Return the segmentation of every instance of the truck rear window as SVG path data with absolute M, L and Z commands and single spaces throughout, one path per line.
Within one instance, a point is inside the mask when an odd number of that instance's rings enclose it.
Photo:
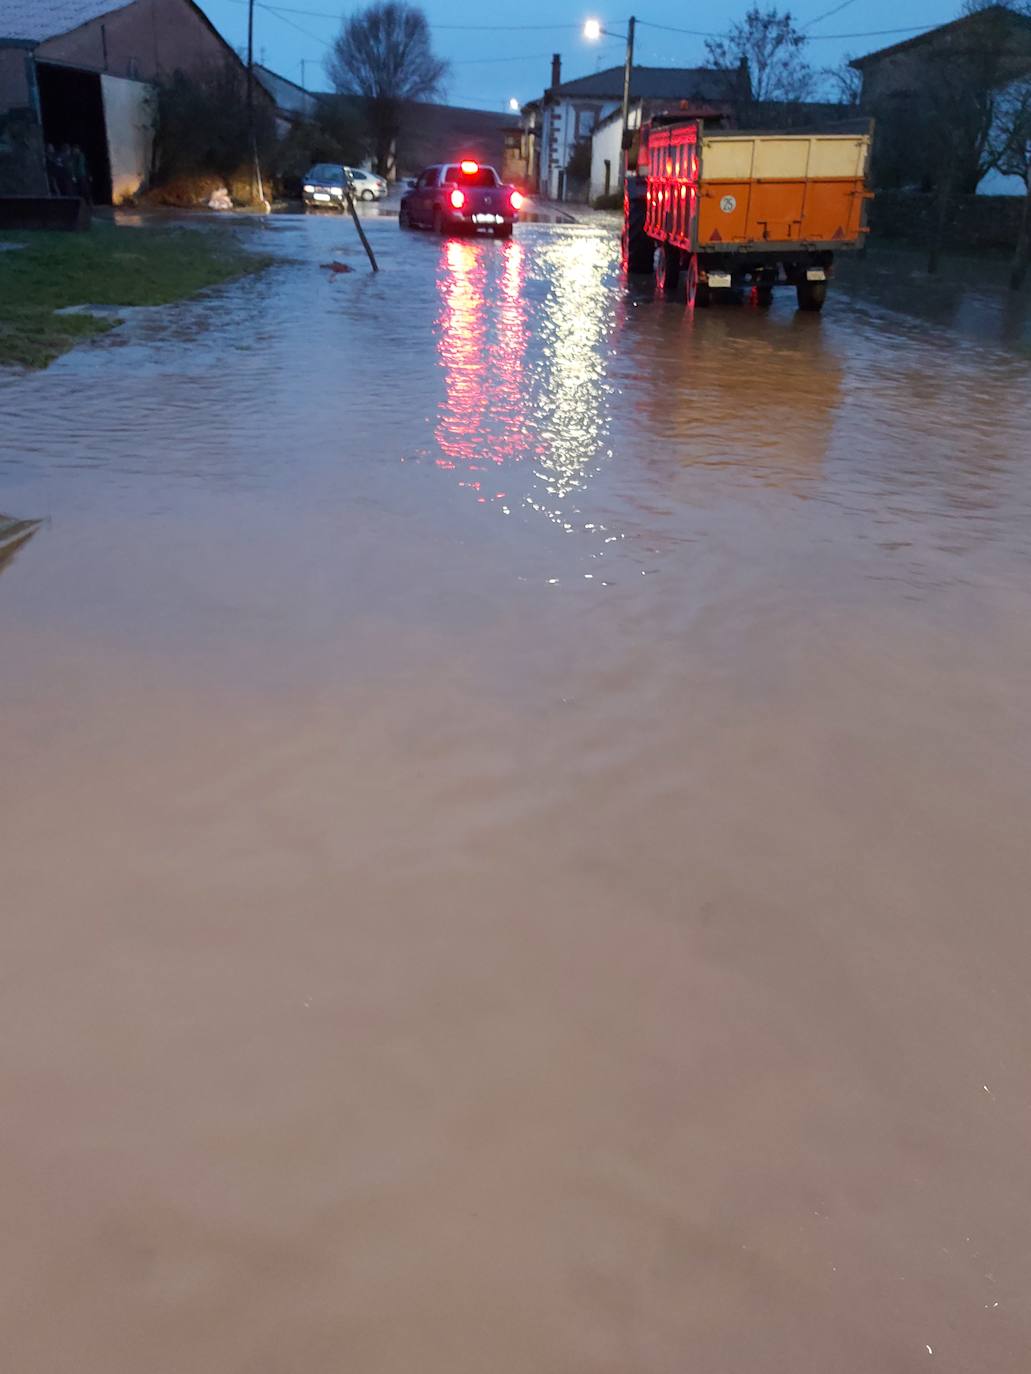
M 499 185 L 496 173 L 492 167 L 480 167 L 474 172 L 464 172 L 459 166 L 449 166 L 443 179 L 443 184 L 475 188 L 491 188 Z

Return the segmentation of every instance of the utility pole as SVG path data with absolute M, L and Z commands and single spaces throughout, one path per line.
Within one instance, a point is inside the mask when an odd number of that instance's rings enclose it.
M 635 28 L 635 16 L 630 16 L 627 29 L 622 102 L 622 126 L 621 177 L 624 185 L 627 177 L 628 156 L 631 139 L 629 129 L 630 90 L 634 48 Z
M 254 199 L 254 164 L 256 160 L 256 142 L 254 112 L 254 75 L 253 71 L 254 53 L 254 12 L 255 0 L 249 0 L 248 11 L 247 86 L 246 98 L 247 104 L 248 139 L 251 155 L 251 198 Z
M 625 184 L 628 161 L 628 153 L 631 141 L 629 126 L 630 93 L 633 61 L 636 19 L 632 15 L 628 22 L 627 32 L 625 36 L 605 29 L 597 19 L 589 19 L 584 23 L 583 34 L 589 41 L 596 41 L 603 36 L 611 38 L 625 38 L 626 46 L 623 79 L 622 106 L 622 128 L 620 170 L 621 179 Z

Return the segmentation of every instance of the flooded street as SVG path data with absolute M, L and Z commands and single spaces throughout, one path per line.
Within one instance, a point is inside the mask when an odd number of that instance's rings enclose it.
M 383 271 L 369 276 L 351 227 L 333 219 L 277 219 L 243 230 L 282 265 L 174 308 L 136 312 L 123 328 L 34 376 L 0 375 L 0 510 L 50 520 L 0 566 L 0 894 L 1 1325 L 11 1374 L 910 1374 L 1025 1374 L 1031 1347 L 1031 996 L 1031 336 L 1026 315 L 990 285 L 925 287 L 904 268 L 872 262 L 833 287 L 823 316 L 799 315 L 786 292 L 766 315 L 746 305 L 687 313 L 620 283 L 617 238 L 603 226 L 521 225 L 511 243 L 446 241 L 368 220 Z

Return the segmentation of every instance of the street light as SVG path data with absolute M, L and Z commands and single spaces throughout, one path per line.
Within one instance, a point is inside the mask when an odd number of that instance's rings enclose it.
M 630 140 L 629 129 L 629 107 L 631 74 L 633 61 L 635 26 L 635 19 L 632 15 L 628 21 L 627 34 L 623 35 L 607 31 L 597 19 L 589 19 L 584 23 L 583 36 L 590 41 L 596 41 L 603 36 L 614 38 L 626 38 L 626 51 L 624 68 L 622 101 L 621 178 L 625 183 Z
M 508 106 L 511 111 L 518 112 L 520 109 L 520 103 L 515 97 L 511 97 L 508 103 Z

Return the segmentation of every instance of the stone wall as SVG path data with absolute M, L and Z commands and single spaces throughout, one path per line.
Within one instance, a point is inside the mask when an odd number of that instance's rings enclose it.
M 1024 198 L 1011 196 L 959 196 L 952 203 L 946 228 L 945 248 L 955 251 L 1013 251 L 1016 245 Z M 937 222 L 937 200 L 935 195 L 904 191 L 879 191 L 869 207 L 868 217 L 872 237 L 923 246 L 930 245 Z

